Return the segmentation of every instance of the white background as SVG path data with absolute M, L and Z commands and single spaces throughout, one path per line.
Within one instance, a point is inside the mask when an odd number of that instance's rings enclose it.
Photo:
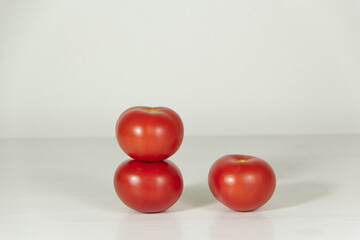
M 115 0 L 99 1 L 72 0 L 58 1 L 22 1 L 0 0 L 0 137 L 90 137 L 113 136 L 115 123 L 119 114 L 127 108 L 136 105 L 167 106 L 177 111 L 184 120 L 186 135 L 348 134 L 360 132 L 360 1 L 309 1 L 219 1 L 171 1 L 167 0 L 153 1 L 144 0 L 122 1 Z

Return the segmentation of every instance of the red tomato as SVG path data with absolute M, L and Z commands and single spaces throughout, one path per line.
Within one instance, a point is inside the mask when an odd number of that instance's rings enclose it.
M 146 162 L 134 160 L 128 160 L 119 165 L 115 173 L 114 180 L 114 184 L 116 192 L 120 199 L 129 207 L 137 211 L 145 213 L 152 212 L 160 212 L 165 210 L 172 206 L 179 198 L 182 192 L 183 186 L 182 174 L 175 164 L 168 160 L 166 160 L 159 162 Z
M 183 139 L 184 131 L 182 120 L 176 112 L 168 108 L 162 107 L 156 107 L 152 108 L 139 106 L 140 107 L 133 107 L 128 109 L 121 114 L 116 125 L 116 134 L 117 140 L 120 146 L 125 153 L 135 160 L 148 161 L 160 161 L 166 159 L 175 153 L 181 145 Z
M 208 177 L 208 183 L 212 193 L 216 199 L 231 209 L 238 211 L 250 211 L 258 208 L 265 204 L 270 199 L 274 192 L 276 184 L 276 177 L 274 172 L 270 165 L 265 161 L 256 157 L 244 155 L 225 155 L 217 160 L 210 169 Z

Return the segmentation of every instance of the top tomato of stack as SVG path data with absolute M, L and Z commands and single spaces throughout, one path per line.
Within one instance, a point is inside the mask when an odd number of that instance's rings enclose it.
M 153 162 L 161 161 L 168 158 L 178 150 L 182 142 L 184 133 L 184 129 L 182 121 L 179 115 L 174 111 L 165 107 L 155 107 L 137 106 L 125 110 L 120 116 L 116 125 L 116 138 L 121 148 L 127 155 L 136 160 L 142 161 Z

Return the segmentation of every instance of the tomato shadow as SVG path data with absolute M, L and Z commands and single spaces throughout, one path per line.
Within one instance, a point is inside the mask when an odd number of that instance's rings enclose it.
M 169 210 L 164 212 L 158 213 L 145 214 L 136 212 L 130 212 L 130 210 L 128 214 L 121 214 L 119 223 L 117 226 L 118 232 L 118 239 L 131 239 L 130 235 L 131 236 L 137 236 L 140 238 L 134 238 L 137 239 L 156 240 L 171 239 L 177 240 L 178 239 L 183 239 L 183 235 L 181 222 L 176 215 Z M 142 236 L 143 238 L 139 237 Z
M 266 214 L 262 214 L 258 212 L 254 211 L 250 212 L 244 212 L 240 213 L 232 210 L 227 211 L 223 211 L 215 215 L 209 229 L 209 239 L 219 240 L 217 239 L 227 240 L 240 239 L 240 237 L 244 239 L 265 239 L 269 240 L 276 239 L 276 232 L 271 218 L 266 217 Z
M 216 200 L 212 195 L 208 187 L 208 183 L 195 183 L 197 184 L 193 184 L 184 186 L 184 189 L 182 195 L 178 201 L 178 203 L 174 205 L 173 210 L 174 211 L 182 211 L 189 210 L 195 208 L 199 208 L 204 207 L 211 204 L 216 203 Z
M 117 196 L 113 186 L 113 178 L 116 168 L 124 160 L 118 157 L 117 147 L 111 139 L 106 138 L 102 139 L 76 139 L 69 141 L 65 141 L 61 139 L 49 141 L 40 140 L 31 147 L 36 150 L 29 153 L 37 153 L 32 158 L 37 159 L 36 164 L 27 164 L 27 170 L 22 176 L 27 187 L 31 187 L 35 191 L 45 194 L 51 199 L 56 199 L 56 204 L 60 205 L 67 203 L 73 206 L 79 206 L 84 205 L 89 206 L 94 209 L 117 213 L 120 212 L 128 212 L 132 211 L 124 205 Z M 22 158 L 26 159 L 26 155 Z
M 114 189 L 112 179 L 108 176 L 103 175 L 98 177 L 94 174 L 92 175 L 80 173 L 75 175 L 57 170 L 56 172 L 52 173 L 51 178 L 43 176 L 31 177 L 32 184 L 35 184 L 37 188 L 41 187 L 42 191 L 50 193 L 52 197 L 56 197 L 57 199 L 72 200 L 83 205 L 89 206 L 93 208 L 110 212 L 129 212 L 128 208 L 123 204 L 117 196 Z M 110 170 L 108 175 L 113 175 Z
M 334 186 L 329 185 L 328 183 L 312 181 L 307 181 L 305 182 L 293 182 L 278 184 L 275 191 L 273 196 L 268 203 L 259 209 L 258 211 L 266 211 L 275 210 L 293 207 L 303 204 L 318 200 L 328 195 L 334 191 Z

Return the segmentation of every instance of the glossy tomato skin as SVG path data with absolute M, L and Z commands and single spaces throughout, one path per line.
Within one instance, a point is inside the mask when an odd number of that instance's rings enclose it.
M 119 165 L 115 173 L 114 180 L 114 184 L 115 190 L 119 198 L 129 207 L 137 211 L 144 213 L 150 213 L 161 212 L 174 205 L 181 195 L 183 188 L 183 181 L 181 173 L 177 166 L 175 164 L 168 160 L 157 162 L 146 162 L 134 160 L 127 160 Z
M 249 211 L 257 209 L 266 203 L 272 196 L 275 190 L 276 184 L 276 176 L 271 166 L 265 161 L 256 157 L 245 155 L 225 155 L 214 162 L 209 171 L 208 180 L 209 187 L 215 198 L 226 206 L 237 211 Z
M 182 121 L 179 115 L 174 111 L 165 107 L 154 107 L 154 108 L 142 106 L 130 108 L 123 112 L 118 119 L 116 126 L 116 134 L 117 140 L 121 148 L 127 155 L 136 160 L 153 162 L 157 161 L 161 161 L 170 157 L 178 150 L 182 142 L 184 133 L 184 129 Z

